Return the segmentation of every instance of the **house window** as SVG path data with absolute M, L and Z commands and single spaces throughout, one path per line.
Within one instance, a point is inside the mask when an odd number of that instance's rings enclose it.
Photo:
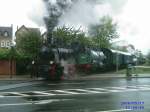
M 10 47 L 10 42 L 8 40 L 6 43 L 6 47 Z
M 5 47 L 5 41 L 2 41 L 1 43 L 1 47 Z
M 10 43 L 10 47 L 14 45 L 13 44 L 11 40 Z
M 7 31 L 5 31 L 4 34 L 5 37 L 8 37 L 9 36 Z
M 2 32 L 0 30 L 0 36 L 2 36 Z

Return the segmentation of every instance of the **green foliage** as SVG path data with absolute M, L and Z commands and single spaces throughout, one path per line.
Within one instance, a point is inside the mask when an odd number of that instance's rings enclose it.
M 9 59 L 9 51 L 11 50 L 4 48 L 0 48 L 0 59 Z
M 18 54 L 18 52 L 17 52 L 15 47 L 10 48 L 9 49 L 7 48 L 0 48 L 0 59 L 3 60 L 8 60 L 13 59 L 11 60 L 16 60 L 16 70 L 17 74 L 20 74 L 18 75 L 23 74 L 29 72 L 29 68 L 28 70 L 29 66 L 29 63 L 31 63 L 31 61 L 30 57 L 27 56 L 22 54 Z
M 90 38 L 86 37 L 84 32 L 82 32 L 79 30 L 77 30 L 73 28 L 68 28 L 64 26 L 62 27 L 57 28 L 54 32 L 53 30 L 53 36 L 56 41 L 55 41 L 57 45 L 57 47 L 61 47 L 72 46 L 70 45 L 74 42 L 77 42 L 83 45 L 90 45 L 91 43 L 91 42 Z
M 25 56 L 23 55 L 19 55 L 19 56 L 16 62 L 16 74 L 19 75 L 25 74 L 30 72 L 31 61 L 30 57 Z
M 42 39 L 40 33 L 35 31 L 29 31 L 27 32 L 22 32 L 16 40 L 16 47 L 18 55 L 17 56 L 16 69 L 17 67 L 17 74 L 27 74 L 25 73 L 30 72 L 30 68 L 32 60 L 38 58 L 38 54 L 39 54 L 42 43 Z
M 7 48 L 0 48 L 0 59 L 4 59 L 8 60 L 11 59 L 20 60 L 24 59 L 29 58 L 29 57 L 22 54 L 20 54 L 17 52 L 15 47 L 10 48 L 9 49 Z
M 76 42 L 77 42 L 82 45 L 88 46 L 92 45 L 92 41 L 89 37 L 85 36 L 85 33 L 83 32 L 79 32 L 77 35 Z
M 110 45 L 110 40 L 115 39 L 113 38 L 117 38 L 116 28 L 115 24 L 112 24 L 112 20 L 110 18 L 107 20 L 105 20 L 104 18 L 102 19 L 103 23 L 102 25 L 93 25 L 89 28 L 91 28 L 90 33 L 91 33 L 90 36 L 92 37 L 88 37 L 85 33 L 85 32 L 79 30 L 81 29 L 76 29 L 63 26 L 64 27 L 59 27 L 54 31 L 53 32 L 53 36 L 55 41 L 55 45 L 57 45 L 57 47 L 64 47 L 69 46 L 73 43 L 76 42 L 80 44 L 81 45 L 97 47 L 103 47 L 107 48 L 110 47 L 111 43 Z M 107 31 L 108 30 L 110 31 Z
M 118 38 L 118 33 L 117 35 L 116 27 L 117 25 L 113 23 L 112 18 L 111 18 L 107 16 L 106 16 L 101 19 L 99 24 L 93 24 L 89 26 L 89 34 L 93 39 L 94 44 L 99 47 L 109 48 L 111 46 L 110 41 L 115 38 Z
M 58 28 L 54 31 L 53 32 L 53 37 L 54 37 L 56 41 L 55 41 L 58 46 L 67 46 L 73 41 L 74 37 L 74 34 L 73 36 L 72 32 L 70 28 L 63 27 L 61 28 L 62 27 Z
M 42 42 L 40 35 L 38 32 L 33 32 L 29 31 L 31 32 L 22 33 L 21 36 L 20 34 L 16 41 L 16 47 L 12 47 L 8 49 L 6 48 L 1 48 L 0 51 L 0 59 L 11 60 L 9 59 L 16 60 L 16 70 L 17 74 L 23 74 L 29 72 L 29 70 L 31 63 L 31 59 L 35 58 L 37 55 L 40 49 Z
M 149 51 L 146 57 L 148 59 L 146 61 L 147 65 L 150 65 L 150 51 Z
M 19 53 L 20 54 L 26 57 L 28 57 L 35 58 L 39 52 L 42 44 L 42 40 L 40 34 L 38 32 L 32 31 L 27 31 L 29 32 L 24 32 L 20 35 L 19 36 L 16 40 L 16 46 L 17 50 Z

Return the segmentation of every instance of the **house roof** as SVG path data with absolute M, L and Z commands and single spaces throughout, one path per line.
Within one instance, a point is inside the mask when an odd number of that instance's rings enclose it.
M 4 33 L 7 32 L 8 33 L 8 37 L 11 37 L 12 39 L 12 32 L 13 28 L 11 27 L 0 27 L 0 36 L 3 36 L 4 38 Z
M 27 31 L 34 31 L 40 33 L 40 32 L 39 28 L 33 28 L 27 27 L 24 25 L 22 25 L 15 33 L 15 35 L 20 31 L 23 29 L 25 29 Z

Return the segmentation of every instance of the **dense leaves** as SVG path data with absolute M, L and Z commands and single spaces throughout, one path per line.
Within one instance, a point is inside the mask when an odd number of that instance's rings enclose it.
M 33 58 L 36 57 L 39 52 L 41 47 L 42 41 L 40 34 L 37 32 L 31 31 L 27 31 L 29 32 L 24 32 L 20 35 L 19 36 L 16 40 L 16 46 L 19 53 L 20 54 Z
M 54 32 L 53 30 L 53 35 L 55 42 L 55 43 L 57 46 L 58 47 L 71 47 L 73 43 L 77 43 L 81 45 L 89 46 L 90 45 L 92 40 L 86 36 L 84 32 L 80 31 L 80 29 L 77 29 L 77 30 L 73 28 L 68 28 L 64 26 L 62 27 L 58 27 Z
M 96 46 L 101 47 L 109 48 L 111 46 L 110 41 L 116 38 L 118 38 L 118 35 L 116 29 L 116 24 L 113 23 L 112 18 L 111 18 L 107 16 L 103 16 L 105 17 L 101 18 L 100 23 L 96 24 L 93 24 L 89 26 L 89 34 L 93 39 L 94 42 Z
M 53 36 L 55 45 L 60 46 L 66 46 L 66 47 L 71 45 L 71 44 L 76 42 L 77 43 L 81 44 L 81 45 L 97 47 L 102 47 L 109 48 L 111 46 L 110 41 L 118 37 L 116 30 L 116 24 L 113 24 L 111 19 L 109 18 L 104 17 L 101 24 L 91 25 L 89 29 L 89 36 L 79 29 L 71 28 L 63 26 L 64 27 L 59 27 L 54 31 L 53 32 Z
M 31 63 L 33 59 L 34 59 L 34 60 L 38 58 L 38 54 L 39 54 L 42 43 L 42 39 L 40 33 L 36 31 L 32 30 L 27 30 L 29 31 L 23 32 L 19 35 L 18 36 L 16 39 L 16 49 L 18 54 L 17 59 L 16 66 L 17 70 L 17 74 L 24 74 L 28 72 L 30 72 L 31 67 Z
M 9 55 L 8 55 L 10 50 L 8 49 L 3 48 L 3 50 L 1 47 L 0 52 L 0 59 L 9 59 Z
M 147 55 L 147 64 L 150 65 L 150 50 Z

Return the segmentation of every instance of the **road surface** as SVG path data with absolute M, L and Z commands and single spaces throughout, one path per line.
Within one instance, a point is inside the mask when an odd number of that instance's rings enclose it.
M 99 79 L 90 81 L 90 80 L 67 81 L 59 82 L 52 82 L 40 81 L 24 83 L 20 83 L 21 86 L 17 86 L 13 83 L 8 89 L 8 87 L 1 89 L 0 94 L 0 112 L 150 112 L 150 99 L 149 101 L 150 93 L 150 82 L 149 78 L 138 78 L 130 79 L 120 78 L 116 79 L 112 78 L 114 79 Z

